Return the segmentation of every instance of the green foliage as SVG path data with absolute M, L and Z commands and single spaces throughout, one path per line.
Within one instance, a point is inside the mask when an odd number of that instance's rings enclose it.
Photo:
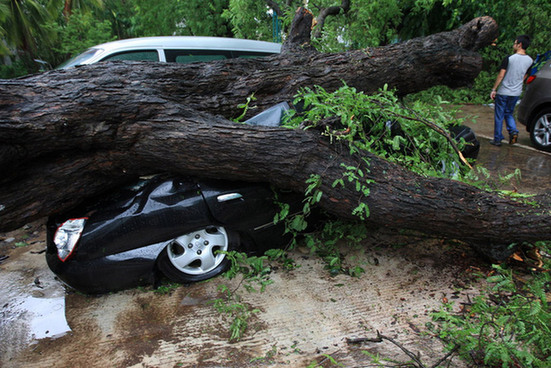
M 255 39 L 270 41 L 272 40 L 272 19 L 270 14 L 268 14 L 266 3 L 262 1 L 238 0 L 229 0 L 229 7 L 223 11 L 223 17 L 230 22 L 233 34 L 238 38 Z
M 247 292 L 264 291 L 267 285 L 272 283 L 269 276 L 271 269 L 265 262 L 268 260 L 268 256 L 248 256 L 244 253 L 235 251 L 225 252 L 231 263 L 230 268 L 224 273 L 224 277 L 231 279 L 241 275 L 242 279 L 238 287 L 243 286 Z M 241 339 L 249 324 L 249 320 L 254 314 L 260 311 L 257 309 L 253 309 L 241 302 L 241 297 L 237 290 L 232 290 L 226 285 L 222 284 L 217 289 L 225 295 L 213 301 L 213 305 L 216 310 L 231 320 L 230 327 L 230 341 L 237 341 Z M 273 254 L 276 256 L 283 257 L 281 254 Z M 258 286 L 260 287 L 257 291 Z
M 460 162 L 457 155 L 450 143 L 450 138 L 446 133 L 452 125 L 461 123 L 461 120 L 455 117 L 455 111 L 443 108 L 440 104 L 427 104 L 420 101 L 414 101 L 409 108 L 400 103 L 392 91 L 385 89 L 371 95 L 367 95 L 345 85 L 334 92 L 328 92 L 320 87 L 306 88 L 296 97 L 295 104 L 304 104 L 305 113 L 290 120 L 289 126 L 295 127 L 306 124 L 305 129 L 322 129 L 324 134 L 334 143 L 346 143 L 351 154 L 370 152 L 422 175 L 442 177 L 449 177 L 452 164 Z M 356 167 L 344 167 L 342 179 L 332 185 L 343 185 L 347 181 L 354 183 L 357 191 L 365 195 L 369 194 L 369 185 L 372 179 L 363 167 L 368 167 L 369 161 L 363 161 Z M 453 174 L 458 179 L 468 171 L 463 166 L 461 171 Z M 326 119 L 338 119 L 337 124 L 326 124 Z
M 348 13 L 331 17 L 327 19 L 321 37 L 312 41 L 318 50 L 325 52 L 337 52 L 349 49 L 357 49 L 369 47 L 383 46 L 398 41 L 398 29 L 403 18 L 400 1 L 396 0 L 375 1 L 371 0 L 357 0 L 351 2 L 350 9 Z M 322 5 L 327 7 L 336 4 L 331 1 L 325 1 Z
M 230 269 L 223 274 L 225 278 L 232 279 L 239 275 L 243 276 L 243 285 L 248 292 L 256 292 L 255 284 L 260 286 L 260 292 L 264 291 L 266 286 L 272 283 L 269 276 L 271 269 L 269 265 L 266 265 L 266 261 L 268 260 L 268 256 L 249 256 L 241 252 L 232 251 L 228 252 L 225 252 L 231 263 Z
M 147 36 L 166 36 L 183 34 L 183 22 L 184 18 L 183 13 L 185 6 L 184 2 L 179 0 L 158 0 L 154 1 L 144 0 L 132 0 L 134 13 L 132 19 L 132 25 L 135 35 L 140 37 Z
M 409 103 L 413 101 L 422 101 L 428 104 L 438 100 L 445 101 L 451 104 L 486 104 L 493 103 L 489 96 L 489 89 L 491 89 L 495 81 L 497 74 L 494 74 L 487 71 L 482 71 L 477 77 L 471 87 L 466 87 L 455 89 L 445 86 L 436 86 L 420 92 L 406 96 L 405 101 Z
M 229 328 L 230 332 L 230 341 L 239 341 L 242 337 L 248 326 L 249 320 L 254 314 L 260 311 L 257 309 L 252 309 L 242 303 L 241 303 L 239 295 L 232 291 L 225 285 L 220 285 L 217 289 L 225 295 L 223 298 L 215 299 L 212 303 L 215 309 L 220 313 L 231 319 L 231 323 Z
M 174 283 L 170 282 L 171 283 L 164 283 L 155 288 L 154 291 L 156 293 L 165 295 L 170 294 L 175 290 L 182 286 L 178 283 Z
M 0 63 L 0 79 L 10 79 L 22 76 L 28 74 L 29 72 L 26 66 L 23 62 L 19 61 L 9 65 L 1 65 Z
M 548 272 L 533 274 L 526 283 L 518 278 L 512 269 L 496 265 L 494 274 L 486 278 L 489 285 L 487 292 L 475 298 L 473 303 L 459 313 L 453 312 L 451 303 L 445 304 L 441 310 L 432 315 L 438 326 L 428 325 L 447 345 L 448 349 L 458 349 L 463 358 L 476 364 L 485 364 L 489 366 L 516 367 L 549 367 L 551 363 L 551 312 L 547 295 L 550 291 L 551 277 Z M 538 245 L 549 248 L 550 243 Z
M 111 24 L 106 20 L 102 22 L 98 22 L 91 13 L 84 13 L 79 10 L 75 10 L 65 26 L 52 25 L 61 36 L 60 44 L 56 51 L 68 58 L 78 54 L 90 47 L 98 44 L 114 40 L 115 38 L 112 33 Z
M 197 36 L 215 36 L 232 37 L 229 21 L 223 15 L 228 8 L 229 4 L 229 0 L 188 0 L 181 6 L 185 22 L 185 34 Z
M 247 98 L 245 103 L 237 105 L 239 106 L 237 107 L 243 110 L 243 111 L 241 115 L 234 119 L 232 119 L 236 122 L 241 122 L 244 118 L 246 115 L 250 107 L 251 102 L 255 101 L 256 99 L 256 97 L 254 97 L 254 93 L 247 97 Z
M 15 47 L 21 52 L 30 55 L 35 54 L 41 40 L 46 42 L 49 35 L 46 29 L 40 27 L 50 18 L 46 8 L 41 1 L 33 0 L 19 1 L 21 0 L 4 0 L 0 2 L 0 36 L 2 36 L 2 44 L 6 43 L 8 47 Z M 3 44 L 1 56 L 7 54 L 9 51 Z
M 277 262 L 286 270 L 290 270 L 295 269 L 300 267 L 300 265 L 297 265 L 293 259 L 289 258 L 287 252 L 283 249 L 270 249 L 265 252 L 265 255 L 272 261 Z
M 468 166 L 462 166 L 456 152 L 452 148 L 447 132 L 450 125 L 462 122 L 454 117 L 454 112 L 433 103 L 427 104 L 415 100 L 410 108 L 402 105 L 392 91 L 383 88 L 378 94 L 367 95 L 345 85 L 334 92 L 329 92 L 320 87 L 304 89 L 296 98 L 295 104 L 304 106 L 304 112 L 291 117 L 286 124 L 290 128 L 316 129 L 321 131 L 331 142 L 362 158 L 356 165 L 342 164 L 342 176 L 331 183 L 332 187 L 352 188 L 360 194 L 358 204 L 353 213 L 360 220 L 365 220 L 370 213 L 366 202 L 360 199 L 370 196 L 370 185 L 377 179 L 370 176 L 368 153 L 372 153 L 400 165 L 421 175 L 430 175 L 440 177 L 451 177 L 463 180 L 473 180 Z M 331 274 L 344 273 L 357 276 L 364 272 L 361 266 L 345 265 L 344 258 L 337 245 L 337 241 L 358 242 L 365 238 L 367 230 L 362 223 L 331 221 L 326 223 L 322 231 L 305 235 L 305 241 L 308 248 L 323 259 Z M 311 210 L 323 197 L 324 182 L 319 175 L 311 175 L 306 182 L 305 200 L 302 214 L 289 216 L 289 205 L 281 204 L 281 211 L 275 217 L 274 222 L 285 220 L 287 231 L 297 234 L 307 229 L 307 217 Z
M 350 183 L 354 183 L 356 191 L 360 193 L 362 197 L 367 197 L 371 193 L 368 185 L 374 182 L 374 180 L 366 178 L 364 172 L 365 168 L 363 171 L 360 167 L 348 166 L 344 164 L 340 165 L 345 169 L 343 173 L 343 179 L 338 179 L 333 182 L 332 186 L 335 187 L 339 185 L 345 188 L 344 179 Z M 352 211 L 352 214 L 359 217 L 362 221 L 369 217 L 369 209 L 365 203 L 366 202 L 359 202 L 358 206 Z
M 341 363 L 340 363 L 334 358 L 330 355 L 326 354 L 320 354 L 323 358 L 321 362 L 314 361 L 307 366 L 307 368 L 319 368 L 327 366 L 325 365 L 329 363 L 331 367 L 344 367 L 346 366 Z
M 344 257 L 339 248 L 339 243 L 346 242 L 347 246 L 352 247 L 358 246 L 368 235 L 369 233 L 365 223 L 339 220 L 326 221 L 321 231 L 313 233 L 305 234 L 304 244 L 309 248 L 311 253 L 315 254 L 321 258 L 325 263 L 325 267 L 331 275 L 343 274 L 347 274 L 351 276 L 358 277 L 366 271 L 358 265 L 350 265 L 346 263 Z
M 290 207 L 288 204 L 279 202 L 276 197 L 276 202 L 280 207 L 280 212 L 275 214 L 274 219 L 274 224 L 284 220 L 285 223 L 285 232 L 288 233 L 294 234 L 293 247 L 296 243 L 296 235 L 307 229 L 308 223 L 307 219 L 311 212 L 313 207 L 321 200 L 323 193 L 320 189 L 322 182 L 321 177 L 318 175 L 311 174 L 310 178 L 306 180 L 305 198 L 303 201 L 303 207 L 301 213 L 291 214 L 289 213 Z

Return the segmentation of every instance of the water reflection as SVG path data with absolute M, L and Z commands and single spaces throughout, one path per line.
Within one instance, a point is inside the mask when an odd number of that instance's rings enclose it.
M 2 288 L 0 295 L 0 354 L 4 360 L 8 360 L 39 339 L 60 337 L 70 331 L 65 315 L 65 291 L 62 286 L 46 268 L 34 270 L 35 274 L 29 277 L 24 266 L 22 270 L 9 270 L 10 266 L 16 267 L 22 263 L 14 262 L 0 270 L 0 284 Z
M 486 168 L 493 174 L 498 174 L 503 177 L 514 172 L 517 168 L 520 169 L 521 177 L 519 182 L 511 182 L 504 185 L 503 189 L 517 189 L 522 192 L 531 193 L 541 193 L 551 191 L 551 155 L 528 148 L 520 146 L 511 146 L 504 144 L 500 147 L 491 146 L 486 139 L 481 138 L 481 148 L 477 164 Z

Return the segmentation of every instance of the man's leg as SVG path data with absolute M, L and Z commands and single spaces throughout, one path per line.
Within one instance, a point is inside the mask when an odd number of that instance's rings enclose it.
M 506 103 L 506 96 L 496 95 L 494 102 L 494 141 L 493 139 L 494 144 L 500 144 L 504 137 L 502 133 L 504 115 L 505 111 Z
M 507 96 L 507 99 L 504 114 L 507 130 L 509 133 L 509 138 L 510 136 L 509 143 L 514 145 L 517 141 L 519 132 L 516 126 L 515 120 L 513 116 L 514 109 L 519 98 L 520 97 L 514 96 Z

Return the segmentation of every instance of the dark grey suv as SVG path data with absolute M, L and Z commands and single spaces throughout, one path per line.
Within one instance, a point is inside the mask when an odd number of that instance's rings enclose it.
M 526 126 L 526 130 L 530 133 L 530 137 L 533 145 L 538 149 L 551 152 L 551 60 L 548 60 L 538 72 L 527 79 L 527 88 L 518 108 L 518 121 L 522 124 Z

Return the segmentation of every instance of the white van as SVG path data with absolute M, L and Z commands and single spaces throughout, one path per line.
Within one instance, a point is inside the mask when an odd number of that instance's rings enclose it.
M 57 69 L 66 69 L 74 66 L 96 63 L 102 61 L 125 60 L 187 63 L 201 61 L 207 61 L 230 58 L 257 57 L 273 55 L 281 52 L 281 44 L 262 41 L 228 38 L 185 36 L 165 36 L 163 37 L 148 37 L 120 40 L 102 44 L 93 47 L 60 65 Z

